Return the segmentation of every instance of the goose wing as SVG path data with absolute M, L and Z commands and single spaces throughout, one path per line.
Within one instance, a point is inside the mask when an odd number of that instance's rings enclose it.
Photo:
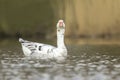
M 23 46 L 29 50 L 31 55 L 34 53 L 44 53 L 45 51 L 45 53 L 49 50 L 47 49 L 52 49 L 56 47 L 49 45 L 35 42 L 31 42 L 31 41 L 24 40 L 21 38 L 20 37 L 19 42 L 21 42 L 22 46 Z
M 31 42 L 31 41 L 24 40 L 21 38 L 20 37 L 19 41 L 22 45 L 23 49 L 24 47 L 23 51 L 30 52 L 30 54 L 32 54 L 36 52 L 37 50 L 37 45 L 39 45 L 35 42 Z M 41 43 L 41 45 L 42 45 L 42 44 Z

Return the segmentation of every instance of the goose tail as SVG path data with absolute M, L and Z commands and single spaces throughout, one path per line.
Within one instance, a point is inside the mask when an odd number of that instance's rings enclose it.
M 26 42 L 21 38 L 19 38 L 19 42 L 22 43 Z

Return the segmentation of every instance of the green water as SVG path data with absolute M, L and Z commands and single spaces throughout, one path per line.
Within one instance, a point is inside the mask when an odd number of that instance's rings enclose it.
M 19 45 L 17 41 L 14 42 L 8 45 L 4 43 L 1 43 L 0 50 L 0 62 L 1 60 L 0 67 L 0 80 L 120 80 L 120 46 L 118 45 L 93 45 L 81 44 L 83 45 L 71 44 L 67 45 L 68 51 L 68 57 L 65 62 L 60 63 L 55 61 L 46 61 L 34 59 L 27 58 L 23 55 L 20 44 Z

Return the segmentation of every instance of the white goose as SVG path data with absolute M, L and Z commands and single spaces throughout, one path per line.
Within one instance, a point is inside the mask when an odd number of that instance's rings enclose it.
M 64 37 L 65 29 L 65 25 L 63 21 L 64 20 L 59 20 L 57 24 L 57 47 L 55 47 L 51 45 L 41 43 L 33 42 L 25 40 L 24 40 L 21 38 L 19 38 L 19 42 L 21 43 L 23 52 L 25 56 L 38 57 L 36 58 L 45 59 L 65 59 L 67 56 L 67 51 L 66 47 L 64 43 Z

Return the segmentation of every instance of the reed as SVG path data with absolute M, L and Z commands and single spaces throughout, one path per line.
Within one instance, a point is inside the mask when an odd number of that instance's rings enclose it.
M 54 13 L 54 14 L 56 17 L 56 19 L 62 18 L 65 19 L 65 20 L 67 27 L 66 35 L 71 35 L 75 36 L 86 35 L 96 37 L 94 36 L 101 35 L 109 35 L 113 36 L 118 35 L 120 34 L 120 0 L 54 0 L 54 3 L 53 1 L 51 2 L 53 7 Z

